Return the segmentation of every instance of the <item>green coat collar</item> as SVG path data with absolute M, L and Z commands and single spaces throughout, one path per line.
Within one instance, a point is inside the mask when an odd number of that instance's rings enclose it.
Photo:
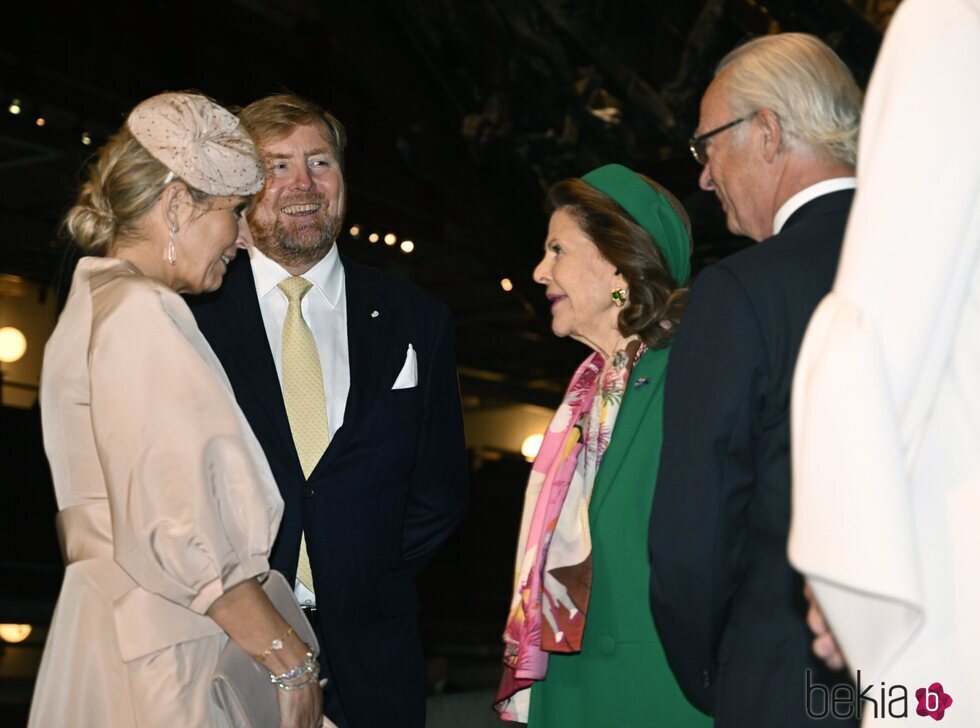
M 670 348 L 658 350 L 647 350 L 633 369 L 623 397 L 623 401 L 606 451 L 596 477 L 590 509 L 591 516 L 595 515 L 618 476 L 635 477 L 639 475 L 656 478 L 656 473 L 642 473 L 643 465 L 651 455 L 640 441 L 634 449 L 634 442 L 641 431 L 650 442 L 661 443 L 663 392 L 664 379 Z

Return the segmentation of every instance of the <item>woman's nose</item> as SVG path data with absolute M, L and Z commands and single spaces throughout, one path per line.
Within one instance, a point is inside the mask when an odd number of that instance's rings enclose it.
M 547 276 L 549 267 L 547 263 L 547 258 L 543 258 L 535 268 L 532 274 L 533 281 L 543 285 L 547 283 Z

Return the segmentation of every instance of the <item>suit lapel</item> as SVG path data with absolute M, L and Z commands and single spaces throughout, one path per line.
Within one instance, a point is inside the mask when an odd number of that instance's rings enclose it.
M 363 426 L 362 415 L 380 390 L 386 343 L 391 342 L 394 313 L 387 307 L 383 289 L 377 285 L 371 270 L 358 265 L 341 255 L 345 278 L 345 293 L 347 308 L 348 357 L 350 372 L 350 388 L 344 414 L 344 424 L 335 434 L 326 452 L 314 472 L 320 468 L 334 446 L 343 447 L 343 443 Z
M 637 457 L 647 457 L 647 448 L 641 443 L 634 449 L 634 442 L 640 433 L 650 436 L 657 423 L 648 420 L 660 411 L 658 404 L 662 400 L 657 394 L 662 391 L 663 379 L 668 350 L 648 351 L 641 358 L 632 371 L 608 447 L 596 477 L 593 500 L 590 506 L 590 520 L 594 519 L 603 504 L 625 463 Z M 656 472 L 649 475 L 656 478 Z
M 258 403 L 271 425 L 269 431 L 277 434 L 278 448 L 281 452 L 295 451 L 275 364 L 265 331 L 248 256 L 241 254 L 230 266 L 219 297 L 215 302 L 222 332 L 229 344 L 230 355 L 225 363 L 226 368 L 237 372 L 238 385 L 236 395 L 239 399 L 248 398 Z

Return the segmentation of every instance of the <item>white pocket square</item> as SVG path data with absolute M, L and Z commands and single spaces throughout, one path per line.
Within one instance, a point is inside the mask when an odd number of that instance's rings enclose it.
M 411 344 L 409 344 L 407 349 L 405 362 L 392 387 L 392 390 L 412 388 L 417 386 L 418 374 L 416 353 Z

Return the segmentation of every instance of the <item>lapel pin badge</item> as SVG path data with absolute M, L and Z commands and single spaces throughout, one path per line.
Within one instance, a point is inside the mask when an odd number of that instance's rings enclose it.
M 379 316 L 379 312 L 377 310 L 373 310 L 371 313 L 371 318 L 376 318 Z
M 634 384 L 634 388 L 639 388 L 648 384 L 650 381 L 649 377 L 639 377 Z

